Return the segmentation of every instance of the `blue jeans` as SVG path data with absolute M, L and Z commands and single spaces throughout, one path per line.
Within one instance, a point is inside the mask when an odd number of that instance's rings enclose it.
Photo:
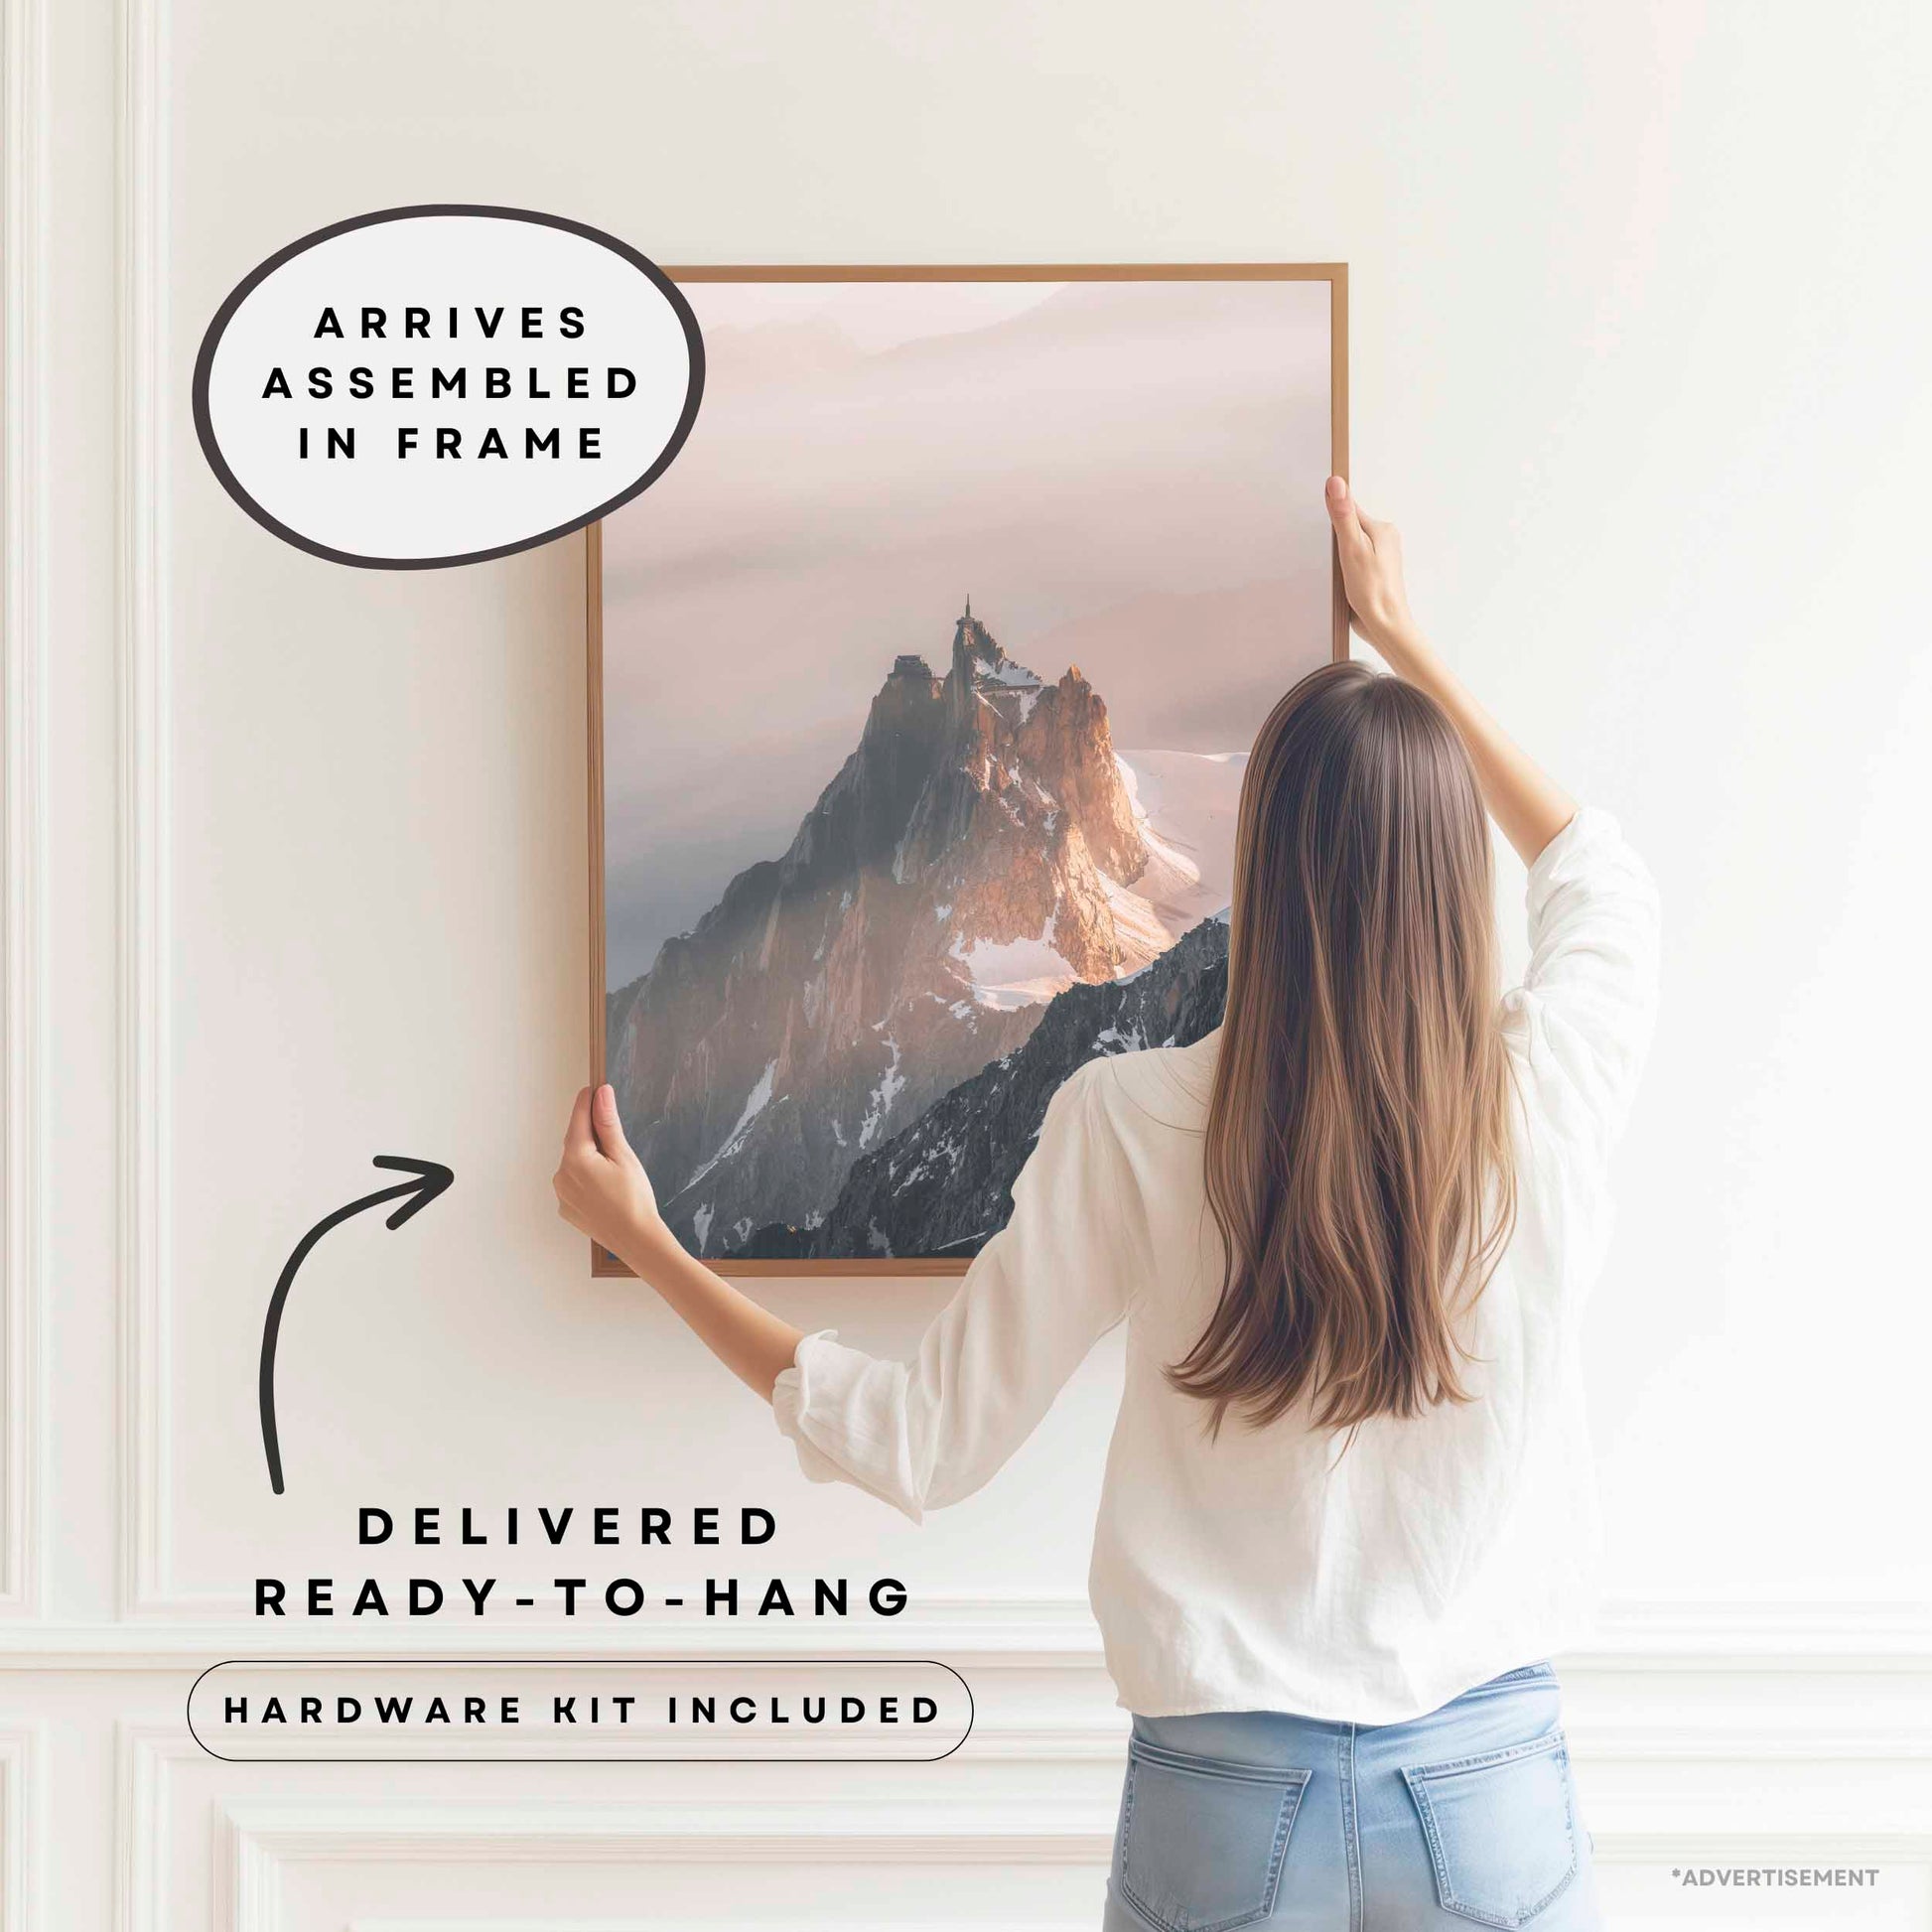
M 1557 1675 L 1548 1663 L 1512 1671 L 1416 1720 L 1381 1726 L 1319 1722 L 1268 1712 L 1221 1713 L 1166 1719 L 1135 1718 L 1105 1917 L 1105 1932 L 1217 1932 L 1261 1924 L 1276 1932 L 1420 1932 L 1420 1928 L 1536 1927 L 1538 1932 L 1600 1932 L 1587 1836 L 1582 1825 L 1560 1717 Z

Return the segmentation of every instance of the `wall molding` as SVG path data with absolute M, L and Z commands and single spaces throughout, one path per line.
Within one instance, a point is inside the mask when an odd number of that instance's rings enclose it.
M 118 286 L 119 375 L 118 514 L 119 993 L 118 1013 L 121 1603 L 126 1614 L 165 1610 L 171 1462 L 169 1432 L 169 375 L 172 364 L 168 309 L 170 151 L 167 0 L 119 0 Z
M 46 891 L 45 698 L 49 592 L 46 441 L 48 203 L 47 140 L 52 122 L 45 0 L 4 0 L 0 7 L 4 196 L 0 221 L 0 531 L 4 539 L 4 603 L 0 608 L 0 1617 L 37 1616 L 42 1600 L 40 1480 L 47 1410 L 43 1386 L 42 1334 L 45 1300 L 45 1078 L 50 1059 L 45 996 Z
M 940 1806 L 925 1798 L 872 1794 L 781 1801 L 729 1799 L 697 1804 L 532 1799 L 508 1802 L 468 1799 L 302 1800 L 280 1803 L 236 1801 L 220 1807 L 241 1899 L 249 1893 L 244 1874 L 286 1862 L 352 1863 L 451 1861 L 597 1863 L 618 1859 L 641 1862 L 815 1863 L 1085 1863 L 1112 1839 L 1115 1806 L 1084 1803 L 1046 1807 L 1035 1797 L 957 1800 Z
M 846 1795 L 781 1800 L 723 1796 L 712 1802 L 613 1801 L 385 1794 L 378 1799 L 321 1796 L 264 1800 L 206 1793 L 212 1835 L 213 1922 L 232 1932 L 281 1932 L 285 1874 L 301 1864 L 502 1864 L 833 1863 L 1105 1866 L 1114 1829 L 1113 1793 L 1090 1782 L 1044 1801 L 1035 1793 L 1017 1798 Z M 1705 1831 L 1673 1821 L 1668 1828 L 1597 1830 L 1593 1852 L 1599 1864 L 1631 1866 L 1810 1864 L 1932 1865 L 1932 1830 L 1916 1826 L 1893 1830 L 1799 1831 L 1720 1825 Z M 129 1726 L 120 1735 L 121 1863 L 119 1932 L 168 1932 L 171 1882 L 171 1783 L 178 1767 L 201 1756 L 186 1731 Z M 371 1915 L 354 1920 L 358 1927 L 408 1924 Z M 611 1921 L 587 1919 L 584 1925 L 612 1932 Z
M 357 1915 L 347 1920 L 343 1932 L 771 1932 L 772 1919 L 658 1917 L 643 1919 L 600 1915 L 559 1919 L 504 1918 L 499 1916 L 368 1917 Z M 951 1917 L 935 1922 L 945 1932 L 1065 1932 L 1067 1921 L 1003 1914 L 997 1917 Z M 891 1919 L 841 1917 L 838 1932 L 907 1932 L 903 1915 Z
M 1041 1831 L 1037 1807 L 936 1831 L 929 1826 L 881 1835 L 877 1821 L 892 1801 L 874 1800 L 844 1807 L 863 1818 L 857 1829 L 844 1826 L 833 1806 L 809 1827 L 775 1807 L 743 1807 L 741 1816 L 721 1820 L 722 1806 L 686 1815 L 654 1807 L 628 1808 L 628 1815 L 558 1824 L 534 1816 L 535 1808 L 439 1806 L 418 1821 L 392 1807 L 233 1808 L 217 1824 L 217 1860 L 227 1853 L 233 1932 L 282 1932 L 282 1874 L 294 1863 L 476 1862 L 786 1863 L 1072 1864 L 1103 1873 L 1112 1856 L 1113 1807 L 1091 1824 Z M 1713 1834 L 1673 1831 L 1596 1835 L 1592 1855 L 1599 1865 L 1762 1864 L 1932 1865 L 1932 1832 L 1788 1835 L 1776 1832 Z
M 575 1917 L 568 1920 L 488 1917 L 369 1918 L 357 1916 L 348 1921 L 344 1932 L 770 1932 L 770 1919 L 693 1919 Z M 1066 1920 L 1025 1919 L 1003 1915 L 997 1918 L 947 1918 L 939 1922 L 944 1932 L 1063 1932 Z M 840 1932 L 905 1932 L 905 1920 L 840 1919 Z
M 770 1932 L 770 1918 L 351 1918 L 343 1932 Z M 1063 1932 L 1065 1918 L 1016 1918 L 1003 1913 L 999 1918 L 944 1918 L 945 1932 Z M 905 1918 L 840 1918 L 838 1932 L 906 1932 Z
M 115 1836 L 119 1850 L 114 1906 L 115 1932 L 169 1932 L 165 1889 L 170 1871 L 165 1836 L 167 1781 L 171 1765 L 203 1755 L 186 1729 L 122 1724 L 116 1727 Z
M 1106 1857 L 1113 1812 L 1091 1804 L 1049 1819 L 1037 1799 L 969 1800 L 936 1806 L 931 1800 L 851 1796 L 782 1802 L 730 1800 L 704 1805 L 405 1798 L 391 1795 L 378 1802 L 212 1800 L 213 1923 L 228 1932 L 278 1932 L 282 1870 L 292 1862 L 529 1862 L 745 1863 L 854 1861 L 877 1863 L 1085 1863 Z M 183 1763 L 211 1764 L 184 1728 L 123 1724 L 117 1733 L 117 1932 L 171 1932 L 171 1782 Z
M 0 1932 L 37 1932 L 45 1922 L 44 1911 L 48 1807 L 46 1786 L 47 1740 L 43 1724 L 0 1726 Z

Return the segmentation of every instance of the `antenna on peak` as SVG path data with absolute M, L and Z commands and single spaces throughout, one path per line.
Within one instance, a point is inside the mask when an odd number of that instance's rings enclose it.
M 972 620 L 970 593 L 968 593 L 965 600 L 964 621 L 969 621 Z

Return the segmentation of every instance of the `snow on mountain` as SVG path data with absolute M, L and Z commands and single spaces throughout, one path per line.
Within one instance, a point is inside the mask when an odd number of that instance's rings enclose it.
M 770 1102 L 777 1063 L 774 1059 L 767 1062 L 749 1096 L 737 1121 L 718 1150 L 695 1170 L 685 1184 L 687 1188 L 693 1186 L 723 1161 L 727 1160 L 742 1147 L 747 1134 L 753 1123 Z
M 1181 931 L 1230 902 L 1235 830 L 1248 756 L 1245 751 L 1206 754 L 1162 750 L 1117 752 L 1137 814 L 1158 860 L 1136 889 L 1160 906 L 1163 890 L 1170 895 L 1166 902 Z
M 978 1004 L 1003 1012 L 1045 1002 L 1080 978 L 1052 944 L 1054 922 L 1051 915 L 1037 937 L 1002 942 L 977 939 L 968 944 L 957 938 L 948 956 L 962 964 L 971 983 L 971 998 Z

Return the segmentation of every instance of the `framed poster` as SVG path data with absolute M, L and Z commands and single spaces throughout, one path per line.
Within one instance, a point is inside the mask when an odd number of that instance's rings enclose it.
M 1198 1039 L 1221 1016 L 1234 816 L 1248 745 L 1277 696 L 1348 642 L 1321 483 L 1346 467 L 1346 274 L 1340 264 L 990 267 L 711 267 L 668 270 L 692 302 L 707 347 L 706 393 L 688 446 L 652 489 L 588 532 L 592 1080 L 608 1079 L 669 1222 L 688 1246 L 728 1272 L 959 1272 L 1010 1212 L 1010 1187 L 1058 1081 L 1092 1055 Z

